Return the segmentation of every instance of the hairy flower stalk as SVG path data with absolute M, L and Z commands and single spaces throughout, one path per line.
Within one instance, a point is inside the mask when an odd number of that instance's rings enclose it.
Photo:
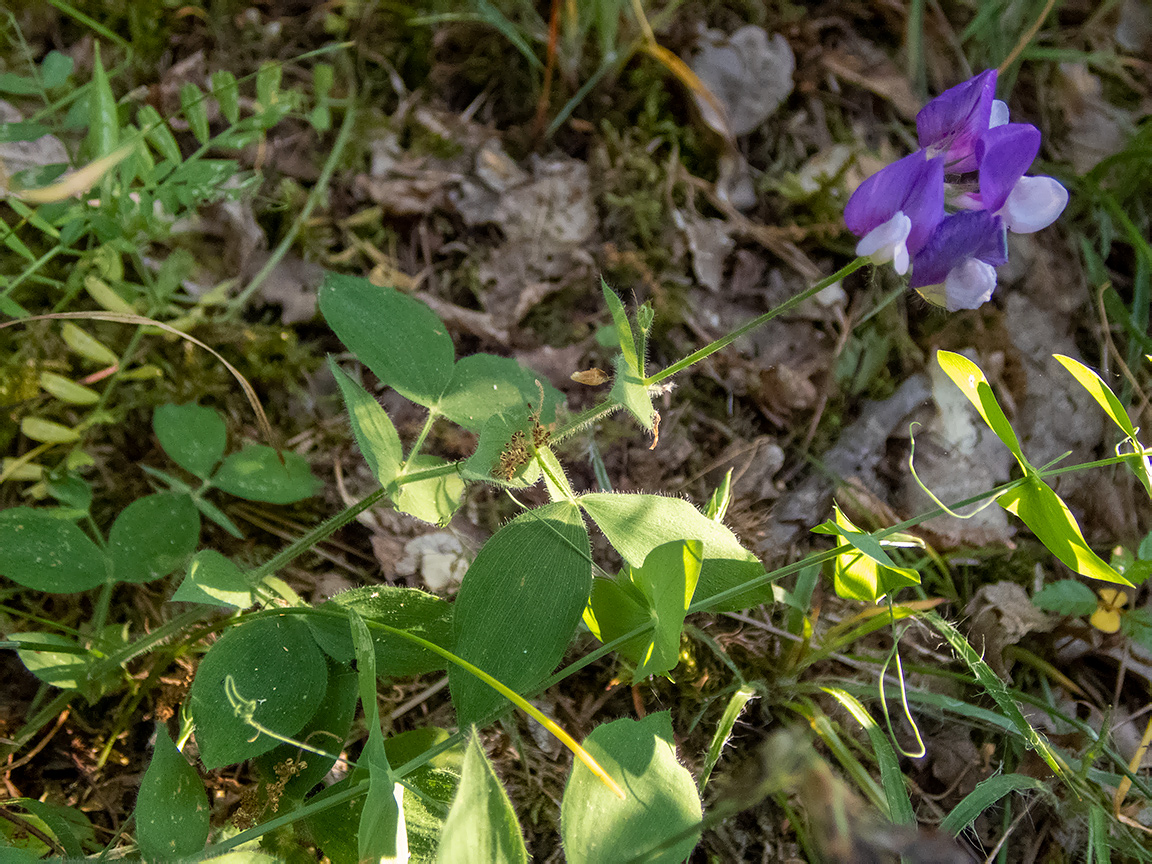
M 1024 176 L 1039 151 L 1041 134 L 1035 125 L 1009 122 L 1007 104 L 994 98 L 997 72 L 990 69 L 946 91 L 923 107 L 917 117 L 918 151 L 878 171 L 859 186 L 845 207 L 845 224 L 859 239 L 855 252 L 877 264 L 891 263 L 899 276 L 911 271 L 910 286 L 930 302 L 952 310 L 976 308 L 991 298 L 996 286 L 996 268 L 1007 262 L 1007 232 L 1032 233 L 1050 225 L 1063 211 L 1068 201 L 1067 189 L 1050 177 Z

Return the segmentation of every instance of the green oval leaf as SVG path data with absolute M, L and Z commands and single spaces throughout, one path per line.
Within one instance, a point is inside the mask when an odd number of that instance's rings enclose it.
M 394 586 L 369 586 L 341 592 L 319 608 L 324 609 L 342 608 L 355 610 L 366 622 L 377 622 L 406 631 L 447 649 L 452 648 L 452 605 L 441 598 L 417 589 Z M 404 639 L 370 627 L 375 653 L 378 676 L 396 678 L 444 670 L 446 661 L 438 655 Z M 308 616 L 308 623 L 317 642 L 324 651 L 340 662 L 350 662 L 354 656 L 347 620 L 327 615 Z
M 283 465 L 276 450 L 265 445 L 251 445 L 226 458 L 212 479 L 212 486 L 246 500 L 278 504 L 288 504 L 310 497 L 318 492 L 319 482 L 311 473 L 307 460 L 302 456 L 290 451 L 283 451 Z
M 72 404 L 83 405 L 95 404 L 99 398 L 98 392 L 61 375 L 43 370 L 39 377 L 40 386 L 51 395 L 58 399 Z
M 76 525 L 53 515 L 50 511 L 18 507 L 0 511 L 0 574 L 26 587 L 49 593 L 72 593 L 87 590 L 108 581 L 106 558 L 93 541 Z
M 589 594 L 592 578 L 589 539 L 578 509 L 569 502 L 557 502 L 525 512 L 502 528 L 484 545 L 465 575 L 455 606 L 455 652 L 520 693 L 542 680 L 559 662 L 579 621 Z M 477 721 L 503 703 L 504 698 L 458 666 L 449 667 L 449 679 L 453 702 L 461 726 Z
M 157 728 L 155 752 L 141 782 L 136 808 L 136 837 L 145 861 L 172 861 L 196 854 L 203 849 L 208 836 L 210 809 L 204 786 L 197 772 L 171 741 L 162 723 Z
M 179 93 L 180 102 L 185 118 L 197 140 L 201 144 L 207 143 L 211 136 L 204 95 L 198 86 L 191 82 L 187 82 L 181 86 Z
M 608 493 L 594 493 L 581 496 L 577 501 L 625 560 L 634 567 L 641 567 L 651 551 L 661 545 L 686 538 L 698 539 L 704 543 L 702 567 L 694 598 L 697 603 L 723 591 L 735 588 L 764 574 L 764 568 L 757 557 L 742 546 L 729 528 L 705 516 L 686 500 L 653 495 Z M 715 611 L 736 611 L 764 602 L 770 602 L 773 596 L 770 585 L 761 585 L 709 607 Z
M 352 669 L 329 660 L 327 689 L 315 714 L 294 736 L 298 739 L 333 755 L 329 757 L 312 752 L 303 752 L 294 744 L 283 744 L 256 758 L 256 764 L 267 783 L 281 782 L 275 769 L 290 759 L 303 766 L 283 786 L 283 794 L 290 800 L 300 800 L 327 775 L 344 745 L 355 717 L 358 698 L 357 674 Z
M 225 422 L 215 410 L 192 403 L 182 405 L 167 404 L 156 408 L 153 415 L 153 428 L 161 445 L 170 458 L 186 470 L 202 479 L 206 479 L 224 454 L 227 437 Z
M 636 858 L 673 836 L 699 823 L 703 817 L 700 799 L 690 773 L 677 761 L 669 713 L 659 712 L 638 721 L 625 718 L 599 726 L 582 742 L 586 750 L 628 793 L 622 802 L 582 762 L 575 763 L 564 793 L 561 810 L 561 829 L 565 854 L 569 864 L 611 864 Z M 656 857 L 645 859 L 653 864 L 678 864 L 690 854 L 700 836 L 692 835 Z
M 253 723 L 282 736 L 294 736 L 315 713 L 327 688 L 327 663 L 305 624 L 294 616 L 247 620 L 227 632 L 203 657 L 189 693 L 189 705 L 196 728 L 196 736 L 204 766 L 211 769 L 237 763 L 269 751 L 282 742 L 260 731 Z
M 113 564 L 113 577 L 123 582 L 142 583 L 166 576 L 185 563 L 195 550 L 199 540 L 199 513 L 188 494 L 171 492 L 153 494 L 137 500 L 124 509 L 111 528 L 109 534 L 108 550 Z
M 365 279 L 328 273 L 319 293 L 319 305 L 328 324 L 345 345 L 384 383 L 411 400 L 425 406 L 435 405 L 448 386 L 453 373 L 454 347 L 445 327 L 436 314 L 424 304 L 389 287 L 377 287 Z
M 455 364 L 451 378 L 436 407 L 449 419 L 471 431 L 480 432 L 490 417 L 521 405 L 531 405 L 541 424 L 548 424 L 555 420 L 556 406 L 564 403 L 564 397 L 545 378 L 522 366 L 515 360 L 487 354 L 475 354 L 463 358 Z

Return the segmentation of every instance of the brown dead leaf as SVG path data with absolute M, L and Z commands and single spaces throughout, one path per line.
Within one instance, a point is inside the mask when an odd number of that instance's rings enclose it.
M 598 368 L 593 368 L 588 370 L 574 372 L 570 377 L 572 381 L 589 386 L 599 386 L 605 383 L 609 380 L 609 376 L 602 370 Z
M 1002 581 L 981 586 L 964 610 L 970 620 L 969 641 L 1001 678 L 1010 682 L 1009 668 L 1002 653 L 1007 646 L 1016 644 L 1032 632 L 1049 632 L 1055 625 L 1055 620 L 1035 606 L 1022 587 L 1012 582 Z
M 891 60 L 878 50 L 870 51 L 867 58 L 841 50 L 834 49 L 822 53 L 821 61 L 828 70 L 846 81 L 869 91 L 891 103 L 905 120 L 914 120 L 921 107 L 920 101 L 915 95 L 907 78 Z

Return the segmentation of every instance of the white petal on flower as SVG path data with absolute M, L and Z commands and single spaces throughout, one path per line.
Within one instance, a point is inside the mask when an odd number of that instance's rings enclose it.
M 969 258 L 950 270 L 944 283 L 945 305 L 950 312 L 962 309 L 976 309 L 990 298 L 996 286 L 996 272 L 992 266 L 975 258 Z
M 990 129 L 1007 124 L 1009 121 L 1009 110 L 1007 105 L 1004 101 L 998 100 L 993 100 L 991 108 L 989 127 Z
M 856 254 L 862 257 L 869 257 L 873 263 L 879 265 L 892 261 L 898 274 L 902 275 L 907 272 L 909 264 L 909 255 L 906 244 L 912 225 L 910 218 L 901 211 L 897 211 L 891 219 L 868 232 L 857 244 Z
M 1013 189 L 999 213 L 1009 231 L 1016 233 L 1033 233 L 1046 227 L 1056 220 L 1066 207 L 1069 195 L 1067 190 L 1053 178 L 1041 176 L 1037 177 L 1022 177 Z

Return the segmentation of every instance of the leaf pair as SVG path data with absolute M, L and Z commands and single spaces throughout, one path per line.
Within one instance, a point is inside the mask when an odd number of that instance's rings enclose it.
M 26 587 L 49 593 L 75 593 L 113 582 L 143 583 L 166 576 L 186 561 L 195 548 L 199 537 L 199 519 L 190 497 L 176 493 L 157 493 L 137 500 L 124 509 L 112 525 L 105 548 L 101 548 L 70 520 L 72 513 L 43 508 L 16 507 L 0 512 L 0 574 Z
M 1016 435 L 979 367 L 963 355 L 942 350 L 937 352 L 937 362 L 974 406 L 991 429 L 1012 453 L 1025 475 L 1023 482 L 1007 490 L 996 499 L 998 504 L 1021 519 L 1045 546 L 1069 568 L 1087 577 L 1127 585 L 1132 584 L 1088 547 L 1077 521 L 1061 498 L 1041 478 L 1039 471 L 1026 459 Z M 1084 366 L 1064 357 L 1061 361 L 1080 380 L 1126 433 L 1131 427 L 1130 420 L 1126 425 L 1118 418 L 1127 416 L 1114 396 L 1110 402 L 1103 394 L 1108 388 Z
M 455 362 L 453 344 L 441 320 L 428 306 L 392 288 L 376 286 L 364 279 L 329 273 L 320 292 L 320 308 L 332 329 L 382 383 L 429 410 L 429 424 L 439 415 L 481 436 L 475 457 L 462 465 L 463 478 L 495 481 L 493 473 L 518 433 L 524 441 L 525 458 L 517 462 L 506 481 L 531 460 L 534 428 L 553 422 L 563 395 L 512 359 L 477 353 Z M 387 489 L 405 474 L 447 464 L 438 458 L 411 453 L 405 461 L 398 435 L 389 417 L 369 393 L 330 363 L 348 407 L 356 440 L 378 481 Z M 398 486 L 389 494 L 397 508 L 426 521 L 445 523 L 459 505 L 464 487 L 459 476 L 447 476 Z
M 667 842 L 669 847 L 647 860 L 670 864 L 683 860 L 696 845 L 700 835 L 690 830 L 702 820 L 701 802 L 690 773 L 677 761 L 669 713 L 661 712 L 637 721 L 626 718 L 598 726 L 583 742 L 586 749 L 628 791 L 625 800 L 618 799 L 582 762 L 574 765 L 561 802 L 561 833 L 566 859 L 573 864 L 613 864 L 642 856 Z M 436 859 L 437 864 L 470 864 L 477 861 L 517 864 L 528 861 L 523 839 L 511 804 L 473 731 L 464 759 L 459 789 L 445 822 Z

